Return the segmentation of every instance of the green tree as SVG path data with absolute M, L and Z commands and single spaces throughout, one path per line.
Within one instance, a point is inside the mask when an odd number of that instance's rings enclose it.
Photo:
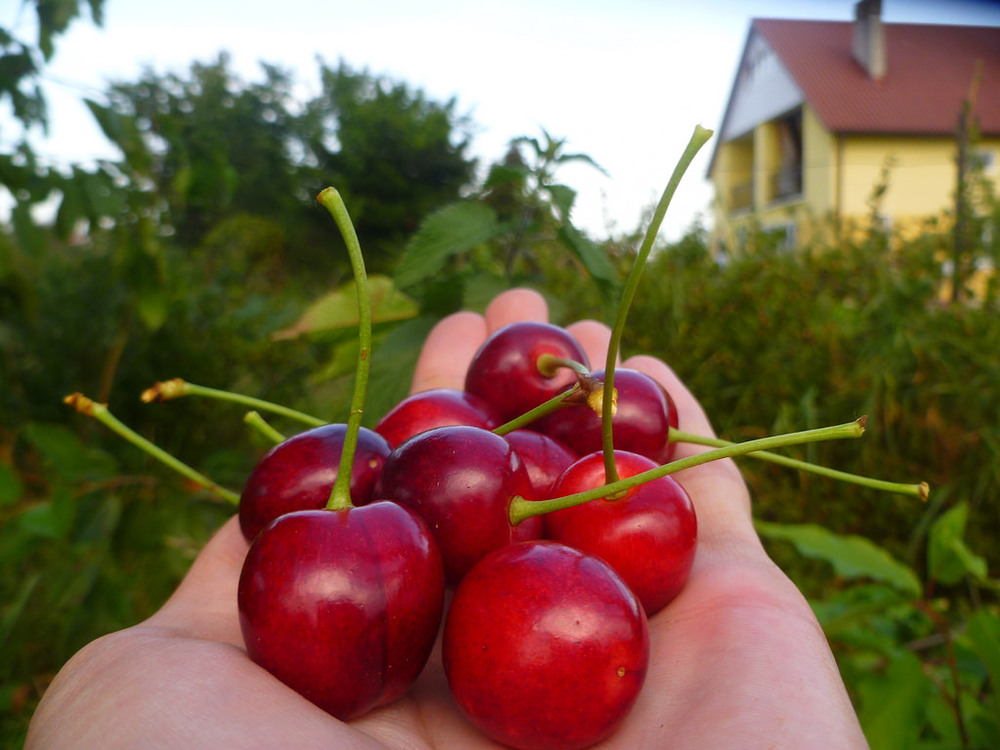
M 100 26 L 103 22 L 103 0 L 31 0 L 22 0 L 12 26 L 0 25 L 0 105 L 8 99 L 14 118 L 26 129 L 36 126 L 45 127 L 47 123 L 47 109 L 45 97 L 40 84 L 42 70 L 54 55 L 56 38 L 65 32 L 81 13 L 81 6 L 88 5 L 93 22 Z M 29 41 L 19 37 L 17 28 L 23 24 L 37 29 L 37 40 Z M 35 19 L 30 23 L 22 16 L 33 6 Z
M 156 194 L 164 207 L 163 224 L 168 225 L 176 243 L 195 248 L 214 225 L 235 212 L 265 216 L 297 215 L 302 204 L 290 148 L 294 128 L 292 75 L 272 65 L 262 64 L 263 81 L 245 84 L 232 72 L 228 55 L 222 52 L 213 63 L 192 63 L 189 75 L 159 74 L 147 69 L 135 83 L 116 83 L 109 89 L 107 106 L 88 102 L 107 136 L 121 148 L 125 157 L 120 166 L 134 186 Z
M 228 54 L 222 53 L 212 64 L 194 63 L 187 75 L 146 72 L 135 83 L 116 83 L 108 90 L 108 104 L 88 103 L 107 136 L 120 147 L 125 158 L 113 167 L 124 176 L 129 187 L 156 198 L 145 210 L 157 214 L 164 233 L 179 245 L 204 254 L 209 263 L 219 246 L 214 234 L 223 222 L 230 227 L 240 216 L 269 221 L 285 239 L 270 249 L 295 248 L 266 266 L 284 265 L 301 277 L 329 277 L 332 254 L 328 251 L 329 226 L 313 203 L 317 192 L 332 183 L 350 198 L 354 219 L 365 241 L 367 260 L 374 271 L 391 263 L 405 237 L 428 211 L 455 198 L 470 178 L 474 163 L 465 156 L 469 138 L 452 102 L 438 104 L 404 84 L 351 71 L 343 62 L 335 71 L 321 65 L 323 93 L 304 104 L 293 99 L 294 76 L 272 65 L 262 64 L 263 81 L 245 83 L 232 71 Z
M 406 241 L 424 217 L 434 209 L 457 199 L 462 188 L 471 182 L 476 162 L 466 155 L 471 141 L 468 118 L 458 115 L 455 99 L 442 103 L 432 101 L 420 90 L 365 71 L 354 71 L 342 60 L 335 69 L 322 63 L 320 70 L 322 93 L 308 104 L 303 121 L 303 137 L 314 167 L 313 187 L 319 189 L 325 184 L 335 184 L 344 196 L 364 247 L 368 266 L 373 271 L 386 271 L 399 256 Z

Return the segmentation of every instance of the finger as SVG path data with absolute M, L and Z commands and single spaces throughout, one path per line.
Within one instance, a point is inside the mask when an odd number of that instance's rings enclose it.
M 601 369 L 605 368 L 611 333 L 610 329 L 605 324 L 592 320 L 582 320 L 569 325 L 565 328 L 580 344 L 587 356 L 591 369 Z
M 522 321 L 537 321 L 548 322 L 549 314 L 547 302 L 541 294 L 533 290 L 525 288 L 515 288 L 504 292 L 496 296 L 489 304 L 486 309 L 485 314 L 487 329 L 491 333 L 509 324 Z
M 443 319 L 434 326 L 423 345 L 414 373 L 411 389 L 411 393 L 437 388 L 447 388 L 460 389 L 464 387 L 465 374 L 474 355 L 487 336 L 487 327 L 484 317 L 471 312 L 458 312 Z
M 150 618 L 149 623 L 177 629 L 188 636 L 230 643 L 242 648 L 243 641 L 239 626 L 237 603 L 237 590 L 240 573 L 249 546 L 240 529 L 238 519 L 234 516 L 219 529 L 197 557 L 179 587 L 159 611 Z
M 725 550 L 740 554 L 747 550 L 747 544 L 753 545 L 755 554 L 759 549 L 759 541 L 753 527 L 749 491 L 733 459 L 723 459 L 684 470 L 673 475 L 690 496 L 695 506 L 699 529 L 699 546 L 707 551 Z M 715 433 L 703 408 L 691 392 L 671 368 L 661 360 L 647 355 L 639 355 L 627 359 L 624 365 L 653 377 L 665 387 L 675 404 L 678 412 L 679 429 L 686 432 L 713 437 Z M 676 448 L 676 459 L 707 451 L 706 447 L 679 442 Z

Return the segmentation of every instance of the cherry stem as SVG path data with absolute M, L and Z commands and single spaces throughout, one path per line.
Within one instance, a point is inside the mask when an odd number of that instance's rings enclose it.
M 338 471 L 326 508 L 332 510 L 338 510 L 353 507 L 350 495 L 350 479 L 362 420 L 368 385 L 372 339 L 372 317 L 366 271 L 361 247 L 352 221 L 340 194 L 334 187 L 327 187 L 318 194 L 317 200 L 334 218 L 346 245 L 353 271 L 357 295 L 359 322 L 359 353 L 356 370 L 356 377 Z
M 140 398 L 144 403 L 161 402 L 189 395 L 200 396 L 238 403 L 259 410 L 275 413 L 314 427 L 326 424 L 324 420 L 290 408 L 254 397 L 232 392 L 194 384 L 179 378 L 158 382 L 143 392 Z
M 255 410 L 251 410 L 246 413 L 244 417 L 244 422 L 256 430 L 265 437 L 269 439 L 276 444 L 283 442 L 287 437 L 271 425 Z
M 757 451 L 747 455 L 768 462 L 830 478 L 878 490 L 917 497 L 924 501 L 928 500 L 930 488 L 926 481 L 915 484 L 891 482 L 849 473 L 766 451 Z M 681 431 L 671 427 L 669 431 L 669 442 L 681 442 L 714 447 L 723 447 L 733 444 L 729 441 L 697 435 Z
M 616 319 L 612 327 L 605 368 L 605 393 L 602 415 L 602 436 L 606 477 L 612 482 L 619 479 L 614 459 L 612 418 L 613 414 L 613 382 L 617 356 L 625 327 L 626 318 L 637 289 L 642 272 L 672 198 L 685 172 L 698 151 L 712 137 L 713 131 L 697 125 L 668 182 L 655 209 L 641 245 L 626 281 L 616 313 Z
M 569 369 L 578 375 L 589 376 L 589 369 L 581 363 L 574 360 L 556 356 L 549 353 L 543 353 L 537 358 L 536 365 L 540 374 L 546 377 L 552 377 L 557 374 L 558 370 L 564 368 Z
M 672 462 L 623 479 L 617 479 L 597 488 L 552 499 L 531 501 L 517 495 L 512 499 L 508 510 L 511 524 L 516 525 L 531 517 L 576 506 L 589 501 L 619 494 L 647 482 L 696 466 L 717 460 L 769 449 L 829 440 L 860 437 L 864 432 L 867 417 L 862 417 L 855 421 L 839 425 L 734 443 Z
M 74 393 L 64 397 L 64 402 L 82 414 L 92 417 L 115 433 L 191 481 L 222 499 L 237 506 L 241 497 L 238 494 L 218 484 L 205 475 L 200 473 L 140 435 L 116 418 L 108 409 L 106 405 L 96 402 L 80 393 Z
M 582 365 L 575 363 L 580 366 L 572 368 L 577 374 L 577 383 L 566 390 L 527 412 L 492 430 L 495 434 L 503 436 L 516 429 L 528 426 L 536 420 L 564 407 L 585 406 L 600 415 L 603 406 L 604 390 L 604 382 L 596 378 Z M 617 393 L 612 391 L 613 398 L 617 399 Z
M 496 434 L 502 436 L 521 428 L 529 425 L 536 420 L 570 404 L 566 401 L 582 390 L 579 384 L 574 384 L 570 388 L 527 412 L 491 430 Z

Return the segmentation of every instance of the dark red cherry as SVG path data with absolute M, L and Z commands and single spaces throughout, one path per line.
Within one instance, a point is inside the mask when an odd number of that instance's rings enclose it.
M 488 737 L 509 747 L 533 750 L 574 750 L 587 747 L 612 734 L 631 710 L 645 679 L 649 658 L 648 622 L 637 599 L 611 567 L 595 556 L 552 541 L 533 541 L 497 549 L 473 567 L 456 589 L 445 622 L 442 656 L 449 687 L 461 711 Z
M 238 586 L 239 619 L 249 657 L 299 694 L 339 719 L 349 720 L 401 696 L 419 674 L 427 660 L 439 628 L 443 606 L 444 584 L 441 557 L 425 524 L 411 512 L 393 503 L 380 502 L 341 510 L 309 510 L 284 514 L 262 530 L 253 543 L 245 560 Z
M 537 499 L 545 499 L 549 497 L 552 486 L 564 470 L 579 457 L 566 446 L 554 438 L 529 429 L 517 429 L 503 436 L 514 448 L 525 464 Z
M 434 536 L 442 555 L 447 583 L 455 585 L 470 567 L 490 551 L 510 543 L 540 537 L 542 522 L 539 516 L 512 527 L 509 518 L 509 506 L 514 496 L 535 499 L 526 467 L 511 445 L 503 438 L 489 431 L 469 426 L 444 426 L 415 435 L 392 451 L 384 464 L 375 493 L 376 498 L 393 501 L 410 509 L 423 518 Z
M 545 518 L 545 532 L 547 537 L 601 557 L 617 571 L 640 599 L 647 615 L 651 616 L 668 604 L 682 589 L 689 575 L 696 549 L 697 524 L 694 506 L 684 489 L 670 476 L 664 476 L 626 491 L 616 499 L 599 499 L 547 514 Z M 583 457 L 567 469 L 553 487 L 552 496 L 561 497 L 603 486 L 606 482 L 603 452 L 597 452 Z M 656 467 L 653 461 L 637 454 L 615 450 L 615 466 L 620 478 L 630 477 Z
M 338 472 L 346 428 L 345 424 L 328 424 L 294 435 L 272 448 L 257 464 L 248 478 L 240 500 L 239 509 L 240 526 L 246 539 L 251 542 L 262 528 L 282 514 L 298 510 L 325 508 Z M 370 501 L 375 481 L 391 449 L 387 441 L 372 430 L 361 427 L 351 474 L 350 493 L 354 505 L 364 505 Z
M 522 321 L 507 325 L 490 335 L 474 356 L 466 374 L 465 389 L 490 403 L 505 423 L 523 414 L 571 387 L 577 381 L 574 373 L 564 367 L 552 372 L 541 372 L 537 361 L 543 353 L 574 361 L 589 367 L 585 353 L 579 344 L 565 329 L 551 324 L 534 321 Z
M 419 392 L 406 397 L 382 417 L 373 430 L 385 438 L 392 447 L 396 447 L 406 439 L 414 435 L 436 427 L 454 425 L 467 425 L 492 430 L 501 424 L 500 420 L 494 409 L 484 400 L 470 393 L 458 389 L 440 388 Z
M 665 389 L 650 376 L 635 370 L 621 368 L 615 370 L 614 385 L 617 392 L 617 410 L 612 420 L 614 448 L 642 454 L 659 464 L 668 463 L 674 451 L 674 444 L 669 441 L 669 428 L 677 425 L 676 410 Z M 565 407 L 534 422 L 531 428 L 557 438 L 580 456 L 603 449 L 601 416 L 585 404 Z M 603 379 L 604 369 L 593 372 L 594 378 Z

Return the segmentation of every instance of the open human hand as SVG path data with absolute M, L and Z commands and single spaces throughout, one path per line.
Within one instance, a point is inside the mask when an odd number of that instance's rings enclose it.
M 248 659 L 244 649 L 236 605 L 237 582 L 248 546 L 234 517 L 206 545 L 180 586 L 159 611 L 143 623 L 91 642 L 65 665 L 46 692 L 32 720 L 25 747 L 29 750 L 68 748 L 459 748 L 496 747 L 461 716 L 449 694 L 440 659 L 440 638 L 422 676 L 403 698 L 346 724 L 315 707 Z M 698 548 L 686 587 L 668 607 L 650 618 L 650 665 L 644 687 L 628 718 L 600 748 L 859 748 L 868 747 L 823 632 L 803 596 L 767 556 L 752 526 L 749 492 L 734 463 L 724 459 L 675 474 L 692 499 L 698 516 Z M 424 345 L 414 376 L 413 391 L 439 387 L 461 388 L 468 363 L 490 332 L 517 320 L 548 320 L 546 301 L 535 292 L 518 288 L 497 296 L 482 315 L 466 312 L 449 316 L 434 328 Z M 663 361 L 641 354 L 621 363 L 656 378 L 674 398 L 682 431 L 712 436 L 712 427 L 697 400 Z M 604 361 L 610 336 L 606 326 L 585 320 L 568 327 L 594 362 Z M 705 449 L 681 443 L 678 458 Z

